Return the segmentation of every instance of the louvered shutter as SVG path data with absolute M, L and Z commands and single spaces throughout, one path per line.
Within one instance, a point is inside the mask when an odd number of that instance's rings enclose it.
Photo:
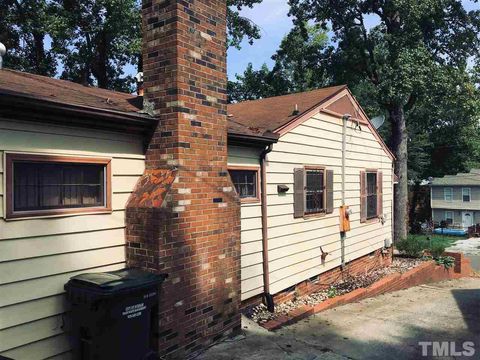
M 305 212 L 305 172 L 304 168 L 295 168 L 294 171 L 294 217 L 299 218 L 303 217 Z
M 379 216 L 383 215 L 383 173 L 378 171 L 377 176 L 377 216 Z
M 331 170 L 327 170 L 326 173 L 326 213 L 329 214 L 333 213 L 334 209 L 334 198 L 333 193 L 334 179 L 334 172 Z
M 361 223 L 362 223 L 366 222 L 367 218 L 367 185 L 366 172 L 361 170 L 360 175 L 360 219 Z

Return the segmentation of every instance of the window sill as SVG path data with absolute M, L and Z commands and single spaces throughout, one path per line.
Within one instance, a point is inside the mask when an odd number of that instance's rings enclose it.
M 380 218 L 379 217 L 376 217 L 368 219 L 364 222 L 362 223 L 366 224 L 370 224 L 373 223 L 380 222 Z
M 318 218 L 325 217 L 327 215 L 326 212 L 321 212 L 317 213 L 305 214 L 303 217 L 303 219 L 307 220 L 308 219 Z
M 242 199 L 241 197 L 240 202 L 241 200 L 241 204 L 250 204 L 259 203 L 262 201 L 258 198 L 244 198 Z
M 100 208 L 91 208 L 87 210 L 83 209 L 82 210 L 76 209 L 61 210 L 44 212 L 20 212 L 6 215 L 5 218 L 6 221 L 13 221 L 30 220 L 45 219 L 54 218 L 69 217 L 90 215 L 109 214 L 113 213 L 113 209 L 107 208 L 102 207 Z

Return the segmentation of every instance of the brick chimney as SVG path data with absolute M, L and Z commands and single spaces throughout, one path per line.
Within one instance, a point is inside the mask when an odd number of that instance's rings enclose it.
M 226 56 L 226 0 L 143 0 L 143 37 L 144 109 L 159 119 L 159 124 L 150 142 L 146 155 L 146 169 L 127 205 L 126 223 L 127 264 L 170 275 L 162 287 L 158 330 L 156 342 L 160 355 L 170 354 L 175 358 L 185 357 L 228 334 L 240 330 L 240 204 L 227 171 Z

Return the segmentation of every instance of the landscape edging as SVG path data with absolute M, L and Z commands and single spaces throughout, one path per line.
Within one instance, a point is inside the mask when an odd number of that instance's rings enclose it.
M 365 288 L 359 288 L 351 292 L 325 300 L 315 305 L 304 305 L 292 311 L 287 315 L 282 315 L 275 319 L 266 322 L 260 325 L 270 331 L 277 330 L 282 327 L 299 321 L 314 314 L 346 304 L 373 297 L 386 293 L 404 289 L 418 285 L 471 276 L 472 272 L 469 259 L 458 253 L 444 253 L 455 258 L 455 267 L 447 269 L 442 265 L 438 265 L 433 261 L 427 261 L 412 269 L 402 274 L 396 273 L 388 275 Z

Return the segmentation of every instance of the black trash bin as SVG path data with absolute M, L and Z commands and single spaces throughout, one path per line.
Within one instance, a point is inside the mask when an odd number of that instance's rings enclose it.
M 137 269 L 124 269 L 117 271 L 102 273 L 87 273 L 72 277 L 65 287 L 68 299 L 71 304 L 71 331 L 75 345 L 76 357 L 85 360 L 102 360 L 106 359 L 125 360 L 135 360 L 156 359 L 153 343 L 153 330 L 152 325 L 156 318 L 160 284 L 164 281 L 167 276 L 153 274 Z

